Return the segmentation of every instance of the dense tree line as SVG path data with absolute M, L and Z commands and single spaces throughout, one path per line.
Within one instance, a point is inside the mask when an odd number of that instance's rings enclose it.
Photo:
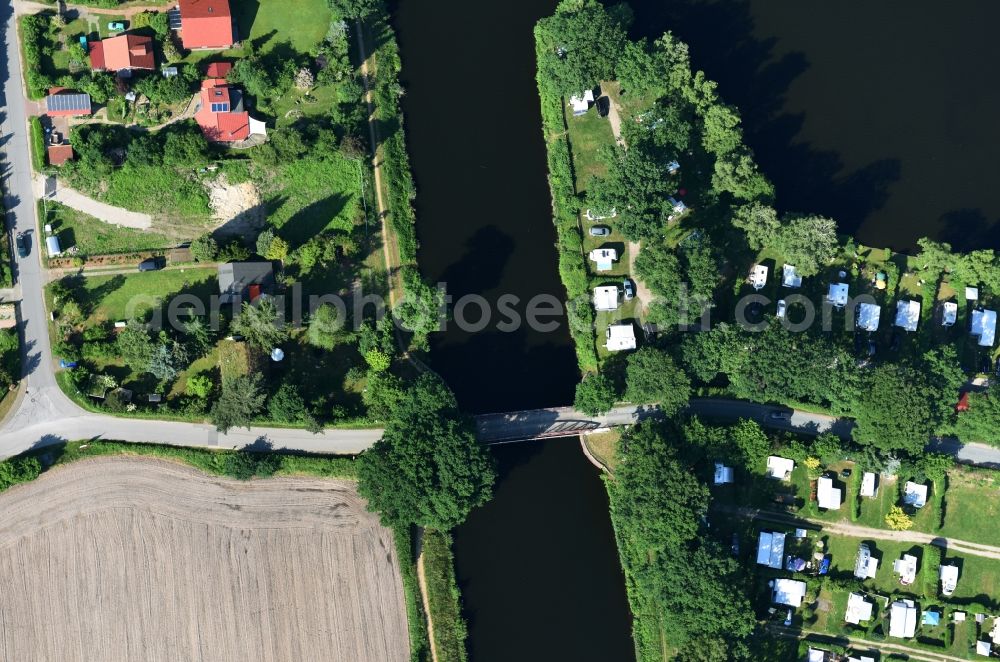
M 629 601 L 635 618 L 633 628 L 639 659 L 643 662 L 663 659 L 664 639 L 672 650 L 678 651 L 676 659 L 705 661 L 753 659 L 747 641 L 757 622 L 748 595 L 748 583 L 739 564 L 708 534 L 703 524 L 712 498 L 689 453 L 707 441 L 700 435 L 705 426 L 684 430 L 673 424 L 661 427 L 646 423 L 634 427 L 623 437 L 618 467 L 613 478 L 608 479 L 611 510 L 627 580 Z

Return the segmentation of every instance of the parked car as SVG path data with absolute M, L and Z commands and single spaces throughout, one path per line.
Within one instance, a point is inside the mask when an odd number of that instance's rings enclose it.
M 624 298 L 627 301 L 633 299 L 635 295 L 635 290 L 631 279 L 626 278 L 623 282 L 623 286 Z
M 784 319 L 786 315 L 786 302 L 783 298 L 777 302 L 777 310 L 776 315 L 778 319 Z
M 790 421 L 792 415 L 792 411 L 788 410 L 776 410 L 771 412 L 768 417 L 770 421 Z
M 27 236 L 22 233 L 18 233 L 15 238 L 16 247 L 19 257 L 25 258 L 29 255 L 30 247 Z
M 138 270 L 141 272 L 155 271 L 164 268 L 165 264 L 165 259 L 162 257 L 152 257 L 154 258 L 149 258 L 139 263 Z
M 591 236 L 598 237 L 609 236 L 611 233 L 611 229 L 606 226 L 592 226 L 589 231 Z
M 70 369 L 78 367 L 78 363 L 74 361 L 69 361 L 65 359 L 60 359 L 59 366 L 63 369 Z
M 110 31 L 124 31 L 126 28 L 126 24 L 121 21 L 112 21 L 107 24 L 107 29 Z

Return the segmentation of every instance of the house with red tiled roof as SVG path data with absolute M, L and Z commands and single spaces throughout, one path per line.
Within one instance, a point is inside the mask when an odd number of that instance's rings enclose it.
M 212 142 L 237 142 L 245 140 L 253 134 L 267 135 L 263 122 L 252 119 L 244 108 L 243 96 L 239 89 L 228 84 L 225 79 L 212 78 L 202 82 L 199 107 L 194 117 L 207 139 Z
M 235 42 L 233 19 L 228 0 L 179 0 L 179 9 L 181 24 L 180 32 L 183 46 L 187 49 L 223 49 L 232 46 Z
M 129 76 L 132 70 L 155 70 L 155 63 L 152 37 L 132 34 L 125 34 L 103 40 L 90 42 L 90 54 L 91 68 L 96 71 L 104 71 L 117 72 L 121 75 Z
M 48 161 L 50 165 L 56 166 L 60 165 L 74 158 L 74 152 L 72 146 L 69 144 L 60 144 L 58 145 L 52 145 L 47 148 Z

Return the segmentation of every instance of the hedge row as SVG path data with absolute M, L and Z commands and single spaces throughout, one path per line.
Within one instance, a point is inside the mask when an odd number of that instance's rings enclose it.
M 544 136 L 546 144 L 550 187 L 553 203 L 553 216 L 558 235 L 559 273 L 567 292 L 571 334 L 574 341 L 579 367 L 583 373 L 599 370 L 594 338 L 594 314 L 590 305 L 587 270 L 583 249 L 583 239 L 578 221 L 579 203 L 575 190 L 575 182 L 562 97 L 548 85 L 539 72 L 536 77 L 541 103 Z
M 43 171 L 46 165 L 46 158 L 47 154 L 45 144 L 44 131 L 39 117 L 35 116 L 30 118 L 30 146 L 32 166 L 37 173 Z
M 20 20 L 22 47 L 22 51 L 25 62 L 25 74 L 29 97 L 33 99 L 39 99 L 44 97 L 50 84 L 49 78 L 42 73 L 41 55 L 41 44 L 45 38 L 47 15 L 25 15 Z

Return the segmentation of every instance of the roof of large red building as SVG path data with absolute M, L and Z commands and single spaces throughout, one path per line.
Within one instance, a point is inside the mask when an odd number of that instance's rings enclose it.
M 152 37 L 128 34 L 90 43 L 90 57 L 92 69 L 97 70 L 117 71 L 127 69 L 155 69 L 153 45 Z
M 209 48 L 226 48 L 232 45 L 235 39 L 230 8 L 228 0 L 180 0 L 179 5 L 181 20 L 181 35 L 184 48 L 188 49 Z
M 203 80 L 201 92 L 201 104 L 195 118 L 207 139 L 214 142 L 234 142 L 244 140 L 250 136 L 249 113 L 241 110 L 234 111 L 234 95 L 225 80 L 219 79 Z

